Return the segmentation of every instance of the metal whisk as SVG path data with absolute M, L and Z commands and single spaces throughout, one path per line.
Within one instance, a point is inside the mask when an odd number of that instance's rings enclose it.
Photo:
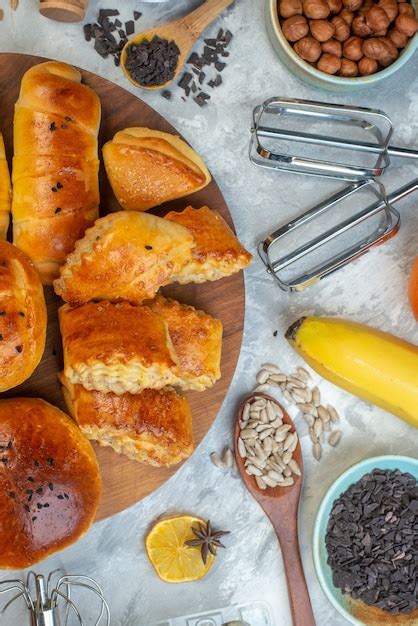
M 94 626 L 110 626 L 110 611 L 101 588 L 95 580 L 87 576 L 75 575 L 62 575 L 57 579 L 53 588 L 51 589 L 53 577 L 61 570 L 54 570 L 47 578 L 32 571 L 28 573 L 26 581 L 15 579 L 0 581 L 0 594 L 7 594 L 17 592 L 5 605 L 1 612 L 3 616 L 15 601 L 22 598 L 28 608 L 29 626 L 70 626 L 70 623 L 75 623 L 81 626 L 87 626 L 87 622 L 83 618 L 72 596 L 72 590 L 82 588 L 92 592 L 98 599 L 98 617 L 94 622 Z M 77 618 L 71 622 L 71 616 Z

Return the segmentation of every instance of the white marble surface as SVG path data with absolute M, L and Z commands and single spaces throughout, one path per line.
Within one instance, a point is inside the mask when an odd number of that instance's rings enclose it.
M 75 545 L 36 567 L 42 573 L 60 565 L 68 571 L 94 575 L 103 585 L 112 610 L 112 624 L 122 626 L 148 626 L 163 619 L 245 601 L 266 600 L 273 608 L 276 626 L 291 626 L 281 555 L 269 522 L 235 476 L 222 473 L 210 464 L 208 453 L 231 443 L 231 426 L 238 401 L 252 386 L 257 367 L 266 360 L 279 363 L 288 371 L 300 363 L 282 336 L 289 323 L 304 313 L 337 315 L 363 321 L 416 341 L 418 333 L 406 299 L 407 273 L 417 249 L 418 225 L 416 196 L 402 203 L 403 226 L 399 235 L 380 248 L 319 285 L 299 295 L 285 295 L 274 286 L 257 257 L 246 275 L 247 304 L 244 342 L 235 378 L 216 422 L 203 444 L 171 481 L 147 499 L 112 519 L 95 525 L 86 536 Z M 225 194 L 240 238 L 253 253 L 257 242 L 281 222 L 295 215 L 314 198 L 327 196 L 334 184 L 261 171 L 250 164 L 247 157 L 251 107 L 273 94 L 381 107 L 394 118 L 398 143 L 415 146 L 418 126 L 418 93 L 417 56 L 397 75 L 376 88 L 347 97 L 323 93 L 298 82 L 276 59 L 265 34 L 261 0 L 239 0 L 207 33 L 216 33 L 219 26 L 231 28 L 235 36 L 231 46 L 230 63 L 224 73 L 224 82 L 204 111 L 191 102 L 183 103 L 178 98 L 168 103 L 160 95 L 135 92 L 169 119 L 202 154 Z M 311 551 L 311 536 L 316 510 L 327 487 L 347 466 L 365 457 L 385 453 L 400 453 L 417 456 L 418 433 L 402 421 L 321 381 L 322 394 L 344 414 L 342 442 L 337 450 L 328 451 L 319 465 L 311 459 L 309 438 L 299 419 L 306 471 L 300 515 L 300 537 L 304 565 L 318 626 L 343 626 L 347 622 L 332 609 L 321 591 L 314 572 Z M 159 581 L 152 571 L 143 548 L 143 537 L 150 523 L 161 514 L 185 511 L 211 518 L 216 526 L 232 530 L 227 551 L 220 553 L 216 566 L 207 578 L 196 584 L 170 586 Z M 110 60 L 102 60 L 84 40 L 79 25 L 63 25 L 49 21 L 38 15 L 36 0 L 20 0 L 20 8 L 12 15 L 2 0 L 6 18 L 0 25 L 0 50 L 31 53 L 66 61 L 99 74 L 130 90 L 130 85 Z M 197 6 L 199 1 L 176 0 L 159 6 L 131 0 L 107 2 L 91 0 L 90 19 L 99 7 L 120 7 L 123 18 L 130 19 L 133 7 L 143 11 L 142 26 L 182 13 L 186 6 Z M 389 188 L 414 176 L 414 165 L 397 163 L 385 178 Z M 10 626 L 25 625 L 21 617 L 0 622 Z

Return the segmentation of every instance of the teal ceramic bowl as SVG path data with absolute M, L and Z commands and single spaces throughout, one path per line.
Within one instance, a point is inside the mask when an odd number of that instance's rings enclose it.
M 297 55 L 282 33 L 277 8 L 278 0 L 265 0 L 265 17 L 268 36 L 277 55 L 287 68 L 300 79 L 315 87 L 329 91 L 347 93 L 376 85 L 386 78 L 392 75 L 405 65 L 415 52 L 418 46 L 418 33 L 413 37 L 394 63 L 371 76 L 349 78 L 329 75 L 311 66 Z M 418 0 L 410 0 L 416 11 Z
M 398 469 L 403 472 L 408 472 L 418 480 L 418 459 L 401 456 L 389 455 L 370 458 L 356 464 L 344 472 L 332 485 L 324 497 L 318 511 L 315 523 L 313 537 L 313 555 L 316 572 L 323 591 L 334 608 L 348 621 L 358 626 L 362 626 L 364 622 L 358 620 L 352 613 L 352 605 L 348 596 L 343 594 L 333 585 L 331 569 L 327 563 L 327 552 L 325 543 L 326 529 L 334 501 L 354 483 L 358 481 L 362 476 L 376 468 L 381 469 Z

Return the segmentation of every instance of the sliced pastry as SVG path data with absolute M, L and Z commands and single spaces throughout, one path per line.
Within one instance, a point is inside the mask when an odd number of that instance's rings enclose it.
M 87 390 L 81 385 L 73 385 L 61 374 L 60 379 L 63 385 L 63 392 L 70 413 L 88 439 L 95 440 L 102 446 L 109 446 L 116 452 L 137 461 L 158 467 L 174 465 L 189 457 L 194 450 L 191 411 L 187 400 L 168 387 L 160 390 L 146 389 L 138 394 L 126 393 L 122 395 Z
M 178 357 L 182 380 L 180 386 L 184 389 L 201 391 L 212 386 L 221 376 L 220 366 L 222 342 L 222 322 L 203 312 L 192 307 L 158 295 L 154 300 L 146 304 L 166 321 L 172 342 Z
M 27 256 L 13 245 L 5 241 L 0 241 L 0 392 L 16 387 L 30 377 L 42 358 L 45 346 L 47 323 L 47 315 L 43 289 L 38 273 Z
M 77 242 L 74 252 L 70 254 L 61 271 L 60 278 L 54 281 L 55 292 L 68 302 L 84 303 L 94 299 L 115 301 L 124 300 L 139 304 L 145 299 L 154 297 L 160 287 L 170 282 L 173 273 L 179 272 L 191 255 L 191 249 L 194 244 L 192 235 L 185 227 L 152 215 L 128 211 L 121 211 L 106 216 L 97 220 L 94 226 L 87 231 L 83 239 Z
M 11 184 L 8 164 L 6 158 L 4 143 L 2 135 L 0 132 L 0 239 L 2 240 L 6 239 L 10 219 L 11 201 Z
M 113 393 L 120 395 L 128 392 L 135 394 L 146 388 L 159 388 L 179 382 L 178 360 L 169 335 L 167 323 L 148 307 L 132 305 L 126 302 L 115 304 L 103 300 L 103 302 L 92 302 L 76 307 L 66 304 L 59 309 L 59 320 L 63 344 L 64 374 L 71 384 L 82 384 L 86 389 Z
M 191 283 L 201 283 L 207 281 L 213 281 L 233 274 L 245 268 L 251 262 L 252 256 L 240 243 L 231 229 L 219 213 L 204 206 L 198 209 L 189 206 L 181 212 L 170 211 L 165 217 L 166 220 L 186 227 L 192 234 L 194 241 L 194 245 L 188 262 L 182 267 L 180 271 L 173 274 L 171 282 L 178 282 L 182 284 Z
M 103 148 L 103 156 L 107 174 L 114 193 L 117 200 L 123 208 L 129 210 L 144 211 L 168 201 L 188 195 L 205 187 L 211 180 L 210 174 L 202 160 L 189 145 L 175 135 L 146 128 L 127 128 L 117 133 Z

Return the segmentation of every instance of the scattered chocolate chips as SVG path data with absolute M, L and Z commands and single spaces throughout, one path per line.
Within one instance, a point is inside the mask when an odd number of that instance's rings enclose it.
M 54 212 L 56 214 L 60 213 L 62 209 L 59 207 L 57 207 Z
M 145 248 L 147 250 L 151 250 L 154 248 L 150 245 L 146 245 Z
M 3 338 L 3 334 L 0 333 L 0 341 L 3 341 L 4 337 Z
M 62 183 L 58 181 L 56 184 L 56 188 L 58 189 L 62 189 L 63 187 Z
M 49 127 L 50 131 L 55 131 L 57 128 L 56 124 L 53 120 L 53 122 L 51 122 Z
M 19 345 L 20 346 L 16 346 L 15 349 L 17 353 L 22 353 L 23 350 L 23 346 Z
M 54 459 L 52 457 L 48 457 L 50 458 L 47 458 L 47 464 L 51 466 L 55 465 L 54 464 Z
M 128 39 L 128 36 L 133 35 L 135 31 L 135 22 L 143 15 L 137 11 L 133 12 L 134 21 L 130 20 L 126 21 L 124 27 L 122 21 L 116 17 L 120 15 L 119 9 L 103 9 L 99 11 L 97 22 L 83 25 L 84 36 L 87 42 L 94 40 L 94 48 L 99 55 L 103 58 L 112 57 L 116 66 L 120 66 L 120 60 L 121 52 Z M 117 33 L 119 40 L 113 33 Z M 110 19 L 115 17 L 114 22 Z
M 327 528 L 326 543 L 328 554 L 328 563 L 332 569 L 334 585 L 353 598 L 361 600 L 368 605 L 377 607 L 391 614 L 409 613 L 418 607 L 418 486 L 414 476 L 398 471 L 375 469 L 352 485 L 334 502 Z
M 17 314 L 21 317 L 25 317 L 25 313 L 24 312 L 20 312 Z
M 0 316 L 3 316 L 7 313 L 3 310 L 0 311 Z
M 151 41 L 145 40 L 138 44 L 129 45 L 126 49 L 126 60 L 125 67 L 132 78 L 139 84 L 145 86 L 157 86 L 162 85 L 169 81 L 174 77 L 177 66 L 180 50 L 174 41 L 169 41 L 155 35 Z
M 171 100 L 172 96 L 172 93 L 168 90 L 163 90 L 161 94 L 163 98 L 168 99 L 166 100 Z

